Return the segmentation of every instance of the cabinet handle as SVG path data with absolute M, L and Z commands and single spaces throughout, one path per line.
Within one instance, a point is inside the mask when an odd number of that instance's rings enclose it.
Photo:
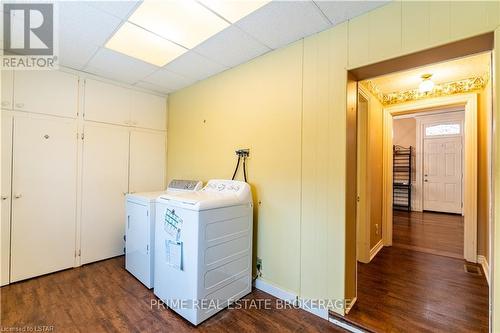
M 1 195 L 1 200 L 7 200 L 9 197 L 5 195 L 3 195 L 2 197 Z
M 24 107 L 24 103 L 16 103 L 15 105 L 17 106 L 15 107 L 22 108 Z
M 22 194 L 15 194 L 15 198 L 18 199 L 22 197 Z

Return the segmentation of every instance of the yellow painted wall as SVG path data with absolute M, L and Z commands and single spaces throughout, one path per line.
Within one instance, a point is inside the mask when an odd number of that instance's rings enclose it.
M 346 162 L 345 144 L 346 68 L 353 68 L 439 45 L 495 29 L 499 25 L 500 9 L 497 2 L 455 2 L 449 1 L 436 11 L 425 8 L 435 5 L 425 2 L 411 4 L 421 17 L 417 31 L 411 31 L 416 24 L 407 9 L 411 2 L 392 3 L 327 31 L 268 54 L 172 94 L 169 99 L 167 178 L 230 178 L 235 161 L 234 149 L 243 147 L 252 149 L 249 164 L 249 181 L 253 187 L 256 205 L 255 216 L 256 224 L 255 237 L 256 252 L 263 260 L 263 278 L 279 287 L 307 297 L 315 296 L 340 298 L 344 296 L 346 281 L 345 186 Z M 500 186 L 498 184 L 497 207 L 500 207 Z
M 250 148 L 250 157 L 248 161 L 248 180 L 253 189 L 255 208 L 254 251 L 263 261 L 262 273 L 264 279 L 282 288 L 298 294 L 300 285 L 300 244 L 301 182 L 302 54 L 304 42 L 300 41 L 284 49 L 271 53 L 169 96 L 168 145 L 168 179 L 179 178 L 207 180 L 213 178 L 231 179 L 236 162 L 235 150 L 239 148 Z M 242 179 L 241 173 L 237 176 Z
M 345 235 L 345 170 L 346 158 L 345 154 L 346 144 L 346 94 L 347 72 L 345 68 L 347 63 L 347 24 L 343 24 L 338 27 L 305 39 L 304 44 L 303 97 L 302 148 L 302 211 L 301 234 L 301 296 L 305 298 L 344 298 L 345 238 L 338 235 Z
M 371 95 L 370 99 L 368 117 L 368 163 L 367 167 L 368 183 L 367 190 L 368 190 L 370 209 L 370 249 L 374 248 L 377 243 L 382 239 L 382 218 L 383 178 L 383 106 L 375 96 Z
M 487 127 L 491 125 L 488 115 L 491 111 L 491 82 L 479 93 L 478 102 L 478 151 L 478 165 L 477 163 L 478 172 L 477 191 L 478 189 L 477 204 L 477 221 L 478 229 L 477 233 L 478 255 L 484 255 L 488 261 L 490 256 L 488 252 L 489 244 L 489 226 L 488 222 L 489 216 L 489 203 L 490 199 L 489 190 L 489 173 L 488 156 L 491 149 L 488 139 L 490 129 Z

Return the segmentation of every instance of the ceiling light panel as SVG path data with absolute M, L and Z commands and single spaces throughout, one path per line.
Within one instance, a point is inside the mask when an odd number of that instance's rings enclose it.
M 148 31 L 126 21 L 106 44 L 106 48 L 119 52 L 157 66 L 163 66 L 188 50 Z
M 199 0 L 199 2 L 206 6 L 226 19 L 231 22 L 234 23 L 256 10 L 260 8 L 271 1 L 259 0 Z
M 134 23 L 163 37 L 187 48 L 192 48 L 229 26 L 230 24 L 197 2 L 189 0 L 177 1 L 144 1 L 129 18 L 129 21 Z

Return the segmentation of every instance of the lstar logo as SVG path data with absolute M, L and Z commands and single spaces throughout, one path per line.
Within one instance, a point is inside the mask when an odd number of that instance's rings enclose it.
M 54 3 L 3 3 L 3 52 L 2 67 L 12 69 L 53 69 L 57 58 L 54 53 Z

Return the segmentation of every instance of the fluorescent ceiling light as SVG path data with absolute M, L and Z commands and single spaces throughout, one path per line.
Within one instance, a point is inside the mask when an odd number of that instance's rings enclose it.
M 129 21 L 187 48 L 192 48 L 229 26 L 230 24 L 197 2 L 189 0 L 182 0 L 180 1 L 144 1 L 135 11 L 130 17 Z
M 110 49 L 161 67 L 187 51 L 186 49 L 139 27 L 136 26 L 126 21 L 105 45 L 105 46 Z
M 199 0 L 199 2 L 203 4 L 229 21 L 234 23 L 270 2 L 270 0 L 204 0 Z

